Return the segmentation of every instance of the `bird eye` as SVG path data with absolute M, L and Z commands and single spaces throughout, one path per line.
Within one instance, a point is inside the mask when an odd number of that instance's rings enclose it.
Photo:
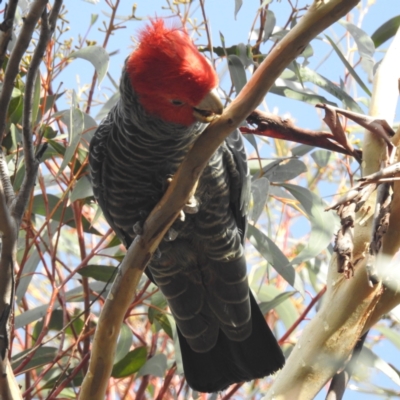
M 180 106 L 184 104 L 184 102 L 182 101 L 173 99 L 172 101 L 171 99 L 171 102 L 173 105 Z

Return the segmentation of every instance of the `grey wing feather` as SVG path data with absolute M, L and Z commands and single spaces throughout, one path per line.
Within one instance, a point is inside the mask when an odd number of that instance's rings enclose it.
M 235 161 L 235 165 L 239 173 L 240 180 L 239 187 L 239 197 L 232 199 L 233 210 L 239 229 L 241 229 L 243 233 L 243 242 L 246 235 L 247 225 L 247 216 L 251 193 L 251 185 L 250 172 L 247 160 L 247 156 L 242 135 L 237 128 L 232 134 L 227 137 L 226 141 L 226 145 L 233 155 Z
M 104 216 L 111 227 L 120 239 L 124 241 L 125 246 L 128 248 L 132 240 L 126 233 L 116 226 L 112 217 L 108 211 L 108 208 L 106 198 L 106 186 L 104 180 L 105 177 L 104 170 L 106 163 L 108 140 L 111 133 L 114 128 L 113 114 L 111 111 L 106 118 L 101 123 L 97 129 L 90 143 L 89 160 L 91 168 L 90 169 L 90 179 L 92 184 L 94 196 L 103 212 Z

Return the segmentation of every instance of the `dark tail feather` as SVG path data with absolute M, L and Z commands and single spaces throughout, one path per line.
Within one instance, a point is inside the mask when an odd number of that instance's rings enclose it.
M 269 375 L 283 367 L 285 359 L 281 350 L 273 334 L 267 324 L 253 296 L 250 291 L 252 319 L 252 333 L 247 339 L 241 342 L 231 341 L 220 331 L 216 346 L 206 353 L 197 353 L 192 350 L 178 328 L 178 333 L 180 344 L 185 375 L 187 382 L 191 388 L 200 392 L 216 392 L 226 389 L 230 384 L 251 380 Z

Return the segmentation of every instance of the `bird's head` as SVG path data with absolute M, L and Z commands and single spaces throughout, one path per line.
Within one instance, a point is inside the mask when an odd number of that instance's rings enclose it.
M 196 121 L 209 122 L 218 114 L 222 114 L 223 106 L 216 92 L 218 84 L 218 78 L 216 73 L 204 56 L 199 52 L 186 32 L 179 29 L 167 29 L 162 20 L 157 19 L 139 33 L 140 43 L 137 49 L 132 53 L 128 59 L 126 68 L 132 85 L 139 98 L 141 104 L 148 114 L 156 116 L 166 121 L 189 126 Z

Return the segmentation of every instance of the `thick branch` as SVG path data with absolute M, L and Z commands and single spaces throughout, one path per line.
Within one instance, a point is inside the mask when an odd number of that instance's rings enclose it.
M 45 8 L 41 18 L 41 27 L 39 39 L 31 60 L 27 75 L 26 81 L 24 102 L 23 125 L 23 145 L 25 164 L 25 175 L 19 192 L 16 199 L 15 205 L 12 209 L 12 214 L 17 221 L 20 221 L 24 212 L 32 189 L 35 183 L 40 160 L 35 156 L 32 138 L 32 104 L 35 84 L 38 74 L 39 67 L 45 52 L 48 43 L 52 36 L 56 26 L 57 19 L 63 0 L 56 0 L 49 16 Z
M 23 56 L 27 49 L 31 40 L 34 29 L 46 6 L 48 0 L 36 0 L 31 5 L 29 12 L 24 20 L 24 23 L 8 62 L 5 74 L 4 81 L 0 97 L 0 143 L 2 143 L 4 137 L 6 125 L 6 117 L 10 100 L 16 77 L 19 72 L 19 66 Z
M 112 366 L 116 345 L 116 341 L 125 313 L 131 302 L 142 273 L 165 234 L 174 221 L 194 190 L 198 178 L 212 155 L 223 141 L 260 103 L 275 80 L 289 63 L 294 60 L 313 38 L 338 19 L 343 16 L 358 3 L 358 0 L 326 0 L 315 2 L 306 14 L 272 51 L 257 70 L 252 78 L 219 119 L 208 128 L 195 143 L 175 175 L 164 196 L 145 222 L 142 236 L 138 236 L 129 249 L 121 267 L 121 272 L 111 290 L 100 317 L 94 340 L 89 370 L 82 385 L 80 398 L 86 400 L 103 399 L 107 386 Z

